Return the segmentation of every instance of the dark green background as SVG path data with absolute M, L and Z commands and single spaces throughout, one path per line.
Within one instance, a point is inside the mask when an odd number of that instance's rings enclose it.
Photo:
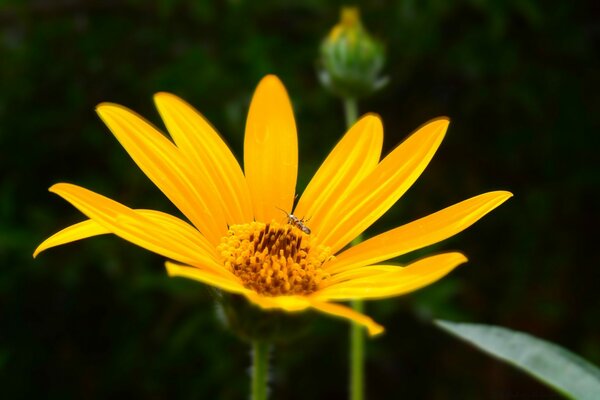
M 242 155 L 243 129 L 249 99 L 256 84 L 266 73 L 275 73 L 285 82 L 295 107 L 300 141 L 300 191 L 344 130 L 341 104 L 320 87 L 314 74 L 319 41 L 337 20 L 340 2 L 308 1 L 42 1 L 1 1 L 0 9 L 0 398 L 66 399 L 131 397 L 149 399 L 247 399 L 249 349 L 219 325 L 208 290 L 198 283 L 166 278 L 162 259 L 112 237 L 100 237 L 48 251 L 33 262 L 31 255 L 37 243 L 56 231 L 83 218 L 75 209 L 45 190 L 58 181 L 77 183 L 132 206 L 176 212 L 158 190 L 146 179 L 92 111 L 102 100 L 122 103 L 160 124 L 150 96 L 157 91 L 171 91 L 193 103 L 220 131 L 238 156 Z M 437 284 L 407 297 L 368 303 L 368 313 L 387 327 L 387 335 L 368 343 L 368 392 L 371 399 L 537 398 L 551 394 L 538 383 L 450 338 L 430 325 L 431 317 L 503 325 L 549 339 L 600 364 L 600 289 L 598 247 L 598 96 L 599 8 L 595 2 L 500 1 L 379 1 L 362 7 L 365 25 L 387 44 L 389 87 L 360 104 L 361 111 L 381 113 L 386 129 L 386 152 L 422 123 L 441 114 L 453 118 L 447 138 L 421 179 L 369 233 L 379 232 L 493 188 L 511 190 L 516 196 L 468 231 L 407 259 L 443 250 L 462 249 L 471 261 Z M 345 399 L 347 324 L 319 316 L 308 335 L 273 352 L 272 394 L 274 399 Z

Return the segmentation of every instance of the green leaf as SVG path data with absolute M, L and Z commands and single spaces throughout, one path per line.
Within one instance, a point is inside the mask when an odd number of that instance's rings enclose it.
M 479 349 L 524 371 L 567 397 L 575 399 L 598 399 L 600 395 L 600 369 L 582 358 L 555 344 L 540 339 L 525 333 L 514 331 L 501 327 L 480 324 L 464 323 L 458 323 L 442 320 L 433 321 L 440 328 L 473 345 Z

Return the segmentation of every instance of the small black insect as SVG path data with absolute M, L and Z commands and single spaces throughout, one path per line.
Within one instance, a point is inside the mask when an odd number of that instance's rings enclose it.
M 304 224 L 308 221 L 307 220 L 303 219 L 301 219 L 292 214 L 291 214 L 284 210 L 278 207 L 275 208 L 277 208 L 285 213 L 288 219 L 288 224 L 293 225 L 307 234 L 311 234 L 311 229 Z

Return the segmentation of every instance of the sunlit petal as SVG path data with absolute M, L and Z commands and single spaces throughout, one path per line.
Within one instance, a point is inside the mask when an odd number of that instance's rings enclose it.
M 148 250 L 183 263 L 196 266 L 200 265 L 209 267 L 219 270 L 223 270 L 223 266 L 217 262 L 214 250 L 209 252 L 205 241 L 199 233 L 193 234 L 194 230 L 182 221 L 175 223 L 175 217 L 169 217 L 161 213 L 162 222 L 158 223 L 154 220 L 146 217 L 123 205 L 86 189 L 71 184 L 62 183 L 51 186 L 50 191 L 62 197 L 91 219 L 95 221 L 104 228 L 122 238 Z M 168 219 L 171 223 L 165 223 Z
M 445 253 L 422 259 L 392 272 L 381 274 L 374 274 L 370 276 L 349 280 L 329 286 L 315 293 L 312 297 L 321 300 L 375 299 L 396 296 L 414 291 L 436 281 L 444 276 L 457 266 L 467 261 L 466 257 L 460 253 Z
M 213 193 L 212 187 L 202 180 L 200 176 L 195 175 L 191 163 L 179 151 L 174 144 L 165 137 L 153 126 L 129 109 L 115 104 L 104 103 L 98 106 L 97 111 L 102 119 L 139 167 L 212 243 L 217 243 L 221 236 L 226 232 L 227 226 L 221 205 Z
M 285 311 L 292 312 L 302 311 L 311 305 L 306 297 L 297 295 L 285 296 L 277 296 L 273 297 L 265 296 L 250 291 L 244 294 L 251 302 L 264 309 L 281 309 Z
M 383 138 L 383 129 L 380 119 L 374 115 L 367 115 L 354 124 L 351 128 L 335 147 L 320 167 L 310 182 L 302 195 L 294 212 L 297 217 L 310 219 L 310 226 L 315 236 L 320 236 L 321 227 L 329 215 L 332 219 L 339 218 L 338 209 L 346 202 L 346 198 L 362 179 L 372 172 L 379 162 Z
M 50 248 L 58 246 L 76 241 L 95 236 L 111 233 L 109 230 L 96 222 L 92 220 L 88 220 L 70 226 L 56 233 L 41 243 L 35 250 L 33 254 L 34 259 L 40 253 Z
M 324 288 L 337 283 L 356 279 L 381 275 L 399 270 L 400 266 L 386 265 L 370 265 L 368 266 L 362 266 L 347 270 L 340 273 L 333 274 L 328 278 L 321 282 L 320 288 Z
M 479 195 L 446 208 L 435 213 L 381 234 L 356 245 L 336 256 L 335 260 L 325 266 L 329 273 L 337 273 L 365 265 L 369 265 L 390 259 L 438 242 L 457 234 L 470 226 L 511 197 L 511 193 L 504 191 L 496 191 Z
M 194 173 L 200 174 L 207 184 L 213 187 L 214 194 L 218 201 L 223 206 L 228 224 L 244 223 L 252 220 L 252 208 L 248 188 L 242 171 L 237 161 L 225 143 L 216 131 L 197 110 L 178 97 L 168 93 L 157 93 L 154 98 L 156 105 L 169 132 L 181 152 L 187 156 L 195 168 Z
M 194 280 L 213 286 L 231 293 L 244 294 L 248 292 L 248 289 L 244 288 L 239 281 L 234 275 L 230 274 L 227 276 L 220 274 L 216 274 L 210 269 L 204 269 L 200 267 L 195 267 L 176 264 L 168 261 L 165 264 L 169 277 L 182 277 Z
M 348 196 L 344 202 L 335 213 L 331 213 L 321 228 L 322 232 L 319 240 L 330 247 L 335 253 L 360 234 L 387 211 L 406 191 L 416 180 L 430 161 L 441 142 L 448 126 L 448 120 L 444 118 L 439 118 L 426 124 L 420 128 L 380 162 L 378 166 L 367 176 L 358 185 Z
M 291 211 L 294 199 L 298 164 L 298 153 L 296 127 L 291 104 L 284 86 L 277 77 L 270 75 L 261 80 L 253 96 L 247 119 L 244 147 L 244 163 L 245 173 L 252 199 L 255 219 L 259 221 L 269 222 L 274 219 L 281 220 L 283 215 L 278 208 Z
M 311 306 L 315 309 L 319 311 L 333 316 L 338 317 L 352 321 L 367 328 L 369 335 L 374 336 L 378 335 L 384 332 L 384 327 L 378 324 L 369 317 L 343 305 L 325 302 L 311 299 Z

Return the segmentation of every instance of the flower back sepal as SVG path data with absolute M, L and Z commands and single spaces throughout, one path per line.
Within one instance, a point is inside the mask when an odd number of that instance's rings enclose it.
M 263 341 L 273 344 L 283 344 L 291 342 L 300 338 L 308 332 L 316 313 L 290 313 L 279 309 L 268 310 L 262 309 L 251 303 L 243 296 L 221 292 L 217 298 L 217 314 L 218 318 L 228 330 L 245 342 Z

